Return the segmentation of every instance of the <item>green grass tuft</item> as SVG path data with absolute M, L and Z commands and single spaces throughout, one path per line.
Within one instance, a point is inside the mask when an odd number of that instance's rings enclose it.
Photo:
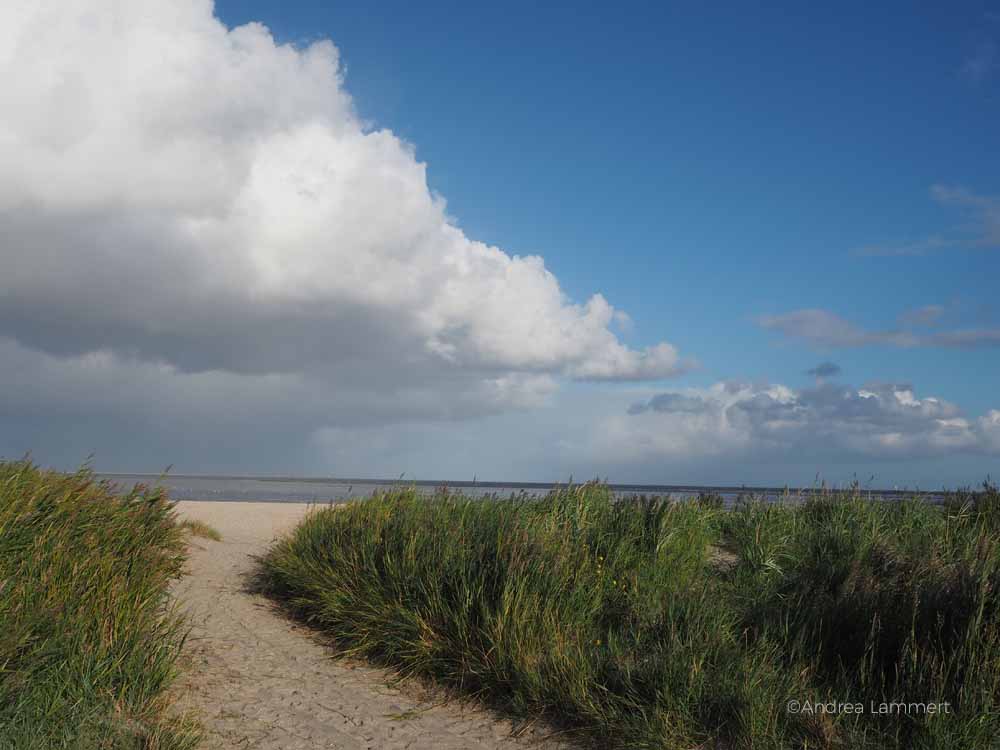
M 915 502 L 885 503 L 862 499 L 856 493 L 828 494 L 798 505 L 747 501 L 728 511 L 712 496 L 681 503 L 640 498 L 617 503 L 601 484 L 557 490 L 545 499 L 484 500 L 444 494 L 429 499 L 405 488 L 313 514 L 261 560 L 264 588 L 295 614 L 328 633 L 343 653 L 364 656 L 411 675 L 430 677 L 463 694 L 475 695 L 517 716 L 545 715 L 599 747 L 616 748 L 825 748 L 986 748 L 1000 735 L 1000 715 L 994 709 L 1000 696 L 1000 541 L 995 487 L 939 508 Z M 948 702 L 950 714 L 871 715 L 872 702 Z M 863 703 L 862 715 L 789 712 L 786 705 L 793 701 Z
M 165 691 L 175 674 L 175 662 L 185 634 L 181 618 L 169 603 L 168 584 L 182 573 L 185 539 L 163 492 L 139 486 L 120 498 L 86 469 L 72 475 L 43 472 L 26 462 L 0 463 L 0 748 L 24 750 L 62 748 L 177 750 L 194 747 L 199 735 L 191 721 L 167 717 Z
M 211 525 L 198 520 L 187 519 L 179 522 L 179 527 L 189 532 L 192 536 L 204 538 L 214 541 L 221 541 L 222 537 L 221 533 Z

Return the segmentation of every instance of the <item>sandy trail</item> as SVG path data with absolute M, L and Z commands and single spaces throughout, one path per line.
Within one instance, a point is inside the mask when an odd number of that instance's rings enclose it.
M 178 684 L 181 710 L 195 709 L 207 731 L 203 747 L 266 750 L 303 750 L 311 748 L 445 750 L 453 749 L 566 748 L 570 746 L 545 738 L 542 728 L 512 736 L 513 725 L 480 708 L 452 703 L 441 705 L 410 682 L 393 688 L 390 673 L 361 663 L 332 660 L 330 650 L 317 642 L 313 634 L 276 613 L 266 599 L 246 591 L 247 577 L 253 566 L 252 556 L 261 554 L 275 537 L 292 528 L 309 510 L 306 504 L 223 502 L 178 502 L 180 516 L 208 522 L 223 534 L 222 542 L 193 538 L 187 575 L 173 590 L 188 613 L 192 629 L 183 660 L 184 674 Z

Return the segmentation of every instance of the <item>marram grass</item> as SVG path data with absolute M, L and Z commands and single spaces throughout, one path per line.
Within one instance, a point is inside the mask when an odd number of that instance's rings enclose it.
M 186 531 L 193 537 L 198 537 L 215 541 L 222 541 L 222 535 L 216 528 L 205 522 L 193 519 L 185 519 L 179 523 L 179 526 Z
M 186 720 L 167 717 L 165 691 L 175 674 L 175 661 L 184 638 L 183 624 L 169 603 L 168 584 L 180 575 L 184 557 L 185 533 L 177 526 L 167 498 L 161 491 L 138 487 L 121 498 L 85 470 L 69 476 L 40 470 L 27 462 L 0 463 L 0 750 L 53 750 L 57 748 L 117 750 L 181 750 L 197 744 L 196 726 Z
M 404 488 L 314 514 L 270 550 L 261 563 L 262 585 L 293 613 L 325 631 L 343 653 L 368 657 L 408 675 L 421 675 L 522 717 L 543 715 L 584 743 L 607 748 L 995 748 L 1000 731 L 1000 603 L 997 587 L 1000 564 L 1000 504 L 995 488 L 954 498 L 943 509 L 914 502 L 880 503 L 850 493 L 827 495 L 797 505 L 744 502 L 726 511 L 710 498 L 680 503 L 639 499 L 615 502 L 605 486 L 587 485 L 557 491 L 544 499 L 487 500 L 443 494 L 430 499 Z M 876 713 L 882 704 L 936 704 L 937 714 L 909 706 L 907 715 Z M 862 713 L 845 713 L 844 703 L 861 704 Z

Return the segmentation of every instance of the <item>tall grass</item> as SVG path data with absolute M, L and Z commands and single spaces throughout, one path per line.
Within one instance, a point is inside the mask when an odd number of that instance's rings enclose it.
M 365 656 L 409 674 L 425 676 L 523 717 L 542 714 L 596 746 L 623 748 L 884 748 L 992 748 L 1000 726 L 994 707 L 1000 694 L 1000 616 L 996 586 L 1000 556 L 995 489 L 972 495 L 943 509 L 912 503 L 879 503 L 850 494 L 828 495 L 799 505 L 746 502 L 730 512 L 709 498 L 680 503 L 644 499 L 616 502 L 602 485 L 562 489 L 543 499 L 480 500 L 444 494 L 429 499 L 404 488 L 312 515 L 262 559 L 261 576 L 266 588 L 295 614 L 327 632 L 343 653 Z M 948 703 L 949 714 L 872 715 L 872 702 Z M 789 712 L 789 702 L 862 702 L 863 714 Z
M 174 664 L 183 639 L 182 623 L 168 604 L 168 582 L 180 575 L 184 557 L 184 540 L 164 493 L 139 486 L 120 498 L 85 470 L 69 476 L 41 471 L 27 462 L 0 463 L 0 749 L 80 748 L 170 750 L 194 747 L 197 737 L 193 726 L 182 720 L 165 718 L 164 692 L 174 675 Z

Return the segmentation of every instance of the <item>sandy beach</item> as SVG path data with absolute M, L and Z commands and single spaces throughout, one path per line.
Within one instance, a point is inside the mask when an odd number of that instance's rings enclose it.
M 220 542 L 194 537 L 191 544 L 189 573 L 173 590 L 188 615 L 192 629 L 182 661 L 183 674 L 177 687 L 179 709 L 197 712 L 206 730 L 205 748 L 253 748 L 257 750 L 302 750 L 314 748 L 435 750 L 570 747 L 547 737 L 545 729 L 517 726 L 480 707 L 443 701 L 413 681 L 395 682 L 392 673 L 353 661 L 340 660 L 308 630 L 279 615 L 268 600 L 247 590 L 247 580 L 255 560 L 275 537 L 291 529 L 313 506 L 305 504 L 183 501 L 176 505 L 180 517 L 209 523 L 223 535 Z

